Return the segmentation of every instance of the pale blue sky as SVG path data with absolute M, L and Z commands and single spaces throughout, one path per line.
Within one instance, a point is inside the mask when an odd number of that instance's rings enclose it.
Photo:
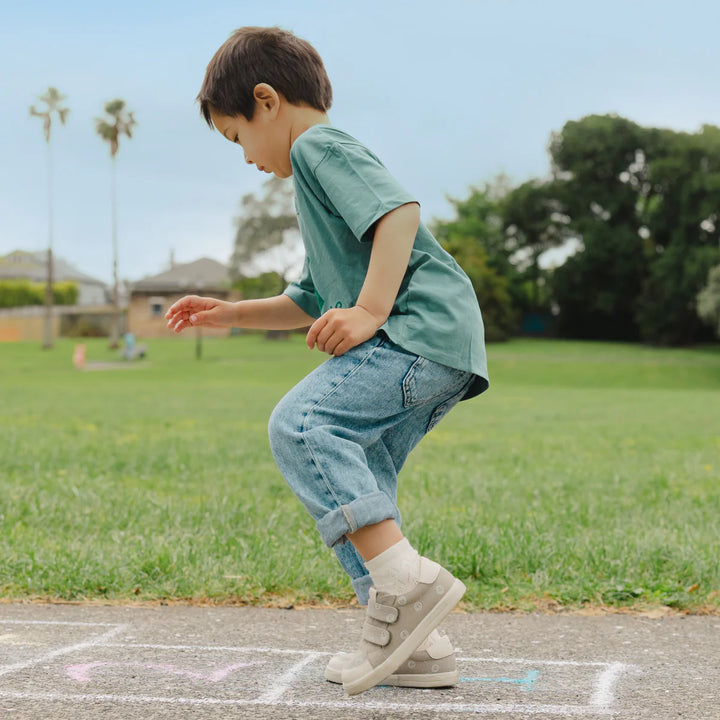
M 179 262 L 207 255 L 226 262 L 232 250 L 233 222 L 242 194 L 258 190 L 265 176 L 244 164 L 241 151 L 204 126 L 194 102 L 208 60 L 233 29 L 243 25 L 282 25 L 310 41 L 323 57 L 335 91 L 331 121 L 369 145 L 421 203 L 425 220 L 450 214 L 445 195 L 459 196 L 503 171 L 515 182 L 548 174 L 547 144 L 551 132 L 587 114 L 615 112 L 641 123 L 695 132 L 704 123 L 720 125 L 720 43 L 716 42 L 720 11 L 717 0 L 607 0 L 602 3 L 562 0 L 447 0 L 443 2 L 284 0 L 216 0 L 211 4 L 178 0 L 126 0 L 115 5 L 84 1 L 0 2 L 0 255 L 15 249 L 39 250 L 47 247 L 46 149 L 39 120 L 28 116 L 28 107 L 52 84 L 66 94 L 71 113 L 66 126 L 54 128 L 55 178 L 55 251 L 86 273 L 111 280 L 110 163 L 108 146 L 95 135 L 93 122 L 109 99 L 124 98 L 139 120 L 134 139 L 122 143 L 118 157 L 120 276 L 132 280 L 164 270 L 172 247 Z

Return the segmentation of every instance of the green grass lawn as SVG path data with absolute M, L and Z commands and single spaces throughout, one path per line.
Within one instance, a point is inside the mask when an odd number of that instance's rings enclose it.
M 114 599 L 186 599 L 252 603 L 346 601 L 353 597 L 351 586 L 275 467 L 266 438 L 267 419 L 275 403 L 300 378 L 325 358 L 304 348 L 302 335 L 285 342 L 269 342 L 259 335 L 204 341 L 204 358 L 197 362 L 192 338 L 150 341 L 148 361 L 126 370 L 76 372 L 71 363 L 73 341 L 61 341 L 49 352 L 34 344 L 0 344 L 0 595 L 6 598 Z M 518 340 L 490 346 L 491 389 L 486 395 L 460 405 L 417 447 L 401 475 L 400 502 L 406 534 L 420 550 L 452 568 L 468 584 L 467 602 L 474 608 L 521 608 L 595 605 L 649 607 L 665 605 L 683 609 L 720 611 L 720 346 L 687 350 L 661 350 L 621 344 Z M 87 342 L 89 361 L 114 360 L 104 340 Z

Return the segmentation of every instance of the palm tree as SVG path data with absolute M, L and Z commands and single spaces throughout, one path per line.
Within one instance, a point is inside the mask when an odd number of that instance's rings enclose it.
M 49 239 L 47 257 L 47 279 L 45 297 L 45 315 L 43 349 L 49 349 L 53 347 L 52 319 L 53 299 L 53 191 L 52 182 L 53 168 L 51 142 L 51 132 L 53 116 L 57 115 L 63 126 L 69 113 L 69 108 L 59 107 L 66 98 L 56 88 L 50 87 L 39 99 L 45 105 L 45 109 L 38 110 L 34 105 L 29 108 L 31 116 L 43 118 L 43 130 L 48 149 L 48 205 Z
M 126 110 L 126 102 L 121 99 L 116 99 L 105 104 L 106 118 L 99 118 L 95 120 L 97 132 L 102 139 L 109 142 L 112 162 L 112 235 L 113 257 L 113 320 L 110 345 L 116 348 L 119 338 L 119 303 L 117 261 L 117 225 L 116 202 L 116 157 L 119 147 L 119 141 L 122 134 L 132 139 L 132 130 L 136 123 L 133 113 Z

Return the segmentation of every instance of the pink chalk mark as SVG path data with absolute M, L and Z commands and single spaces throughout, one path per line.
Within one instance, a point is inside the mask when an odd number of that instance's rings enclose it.
M 129 662 L 97 662 L 69 665 L 65 668 L 67 675 L 72 679 L 78 682 L 91 682 L 91 671 L 99 668 L 116 667 L 129 667 L 140 668 L 144 670 L 153 670 L 181 676 L 194 680 L 209 682 L 219 682 L 235 671 L 252 666 L 263 665 L 265 661 L 260 662 L 238 663 L 219 668 L 211 673 L 200 673 L 179 668 L 172 665 Z

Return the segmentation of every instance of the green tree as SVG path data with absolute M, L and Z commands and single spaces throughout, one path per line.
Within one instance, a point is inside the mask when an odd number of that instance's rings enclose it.
M 262 184 L 262 193 L 258 196 L 252 193 L 244 195 L 241 200 L 241 214 L 235 219 L 236 230 L 233 253 L 229 264 L 234 286 L 246 297 L 266 297 L 282 293 L 288 283 L 289 273 L 301 263 L 304 253 L 295 211 L 293 186 L 291 182 L 272 176 Z M 266 337 L 276 339 L 289 337 L 289 333 L 284 331 L 267 331 Z
M 556 182 L 533 179 L 509 191 L 503 200 L 501 208 L 507 244 L 514 253 L 510 258 L 525 290 L 519 310 L 535 312 L 549 312 L 552 297 L 548 290 L 548 274 L 540 267 L 540 257 L 549 249 L 560 246 L 572 236 L 567 227 L 569 220 L 559 196 L 559 189 Z
M 699 318 L 714 330 L 716 336 L 720 339 L 720 264 L 709 271 L 707 284 L 697 296 L 697 309 Z
M 481 308 L 486 340 L 490 342 L 506 341 L 517 332 L 519 325 L 519 316 L 513 305 L 508 286 L 508 279 L 491 267 L 487 255 L 482 247 L 472 238 L 452 236 L 443 243 L 444 247 L 456 260 L 470 278 Z
M 452 220 L 438 220 L 433 223 L 433 232 L 440 243 L 444 244 L 452 238 L 470 238 L 483 249 L 488 265 L 501 275 L 506 276 L 510 275 L 513 269 L 511 258 L 516 248 L 506 235 L 504 229 L 503 202 L 510 189 L 508 179 L 500 175 L 492 182 L 487 183 L 481 188 L 472 186 L 468 196 L 465 200 L 450 198 L 455 216 Z
M 48 150 L 47 157 L 48 169 L 47 173 L 48 191 L 48 228 L 47 277 L 45 293 L 45 316 L 43 342 L 42 348 L 47 349 L 53 348 L 52 325 L 53 291 L 53 166 L 51 135 L 53 117 L 57 116 L 61 124 L 65 124 L 69 112 L 69 108 L 61 107 L 61 103 L 67 98 L 54 87 L 50 87 L 39 99 L 44 106 L 38 109 L 34 105 L 30 107 L 30 116 L 43 118 L 43 131 Z
M 269 271 L 253 277 L 242 277 L 235 281 L 234 285 L 240 292 L 244 299 L 254 299 L 271 297 L 280 294 L 284 291 L 286 284 L 280 274 L 274 271 Z
M 278 273 L 284 284 L 287 273 L 298 263 L 298 253 L 292 251 L 300 245 L 299 230 L 294 205 L 294 191 L 291 183 L 273 176 L 262 185 L 262 193 L 259 197 L 252 193 L 244 195 L 241 200 L 241 214 L 235 219 L 236 227 L 233 252 L 230 263 L 230 271 L 234 279 L 254 276 L 258 274 L 257 259 L 263 257 L 274 267 L 268 269 Z
M 113 261 L 113 322 L 110 343 L 112 347 L 117 347 L 119 339 L 120 327 L 118 272 L 116 177 L 116 158 L 119 148 L 120 138 L 124 135 L 132 139 L 133 128 L 137 125 L 133 112 L 127 111 L 125 101 L 121 99 L 116 99 L 105 104 L 104 109 L 106 117 L 95 119 L 96 131 L 101 138 L 109 143 L 112 165 L 112 190 L 111 194 L 112 210 L 112 239 Z
M 455 212 L 455 218 L 447 221 L 436 221 L 433 225 L 433 232 L 441 244 L 456 260 L 469 276 L 477 296 L 483 315 L 487 339 L 492 341 L 505 340 L 517 331 L 519 326 L 519 313 L 515 310 L 523 293 L 522 280 L 511 259 L 517 248 L 504 232 L 503 201 L 509 191 L 509 186 L 505 178 L 501 177 L 481 188 L 472 188 L 469 197 L 465 200 L 451 199 Z
M 699 134 L 686 134 L 658 128 L 644 128 L 624 118 L 611 116 L 590 116 L 565 125 L 562 132 L 552 137 L 551 151 L 558 196 L 570 219 L 568 227 L 582 242 L 582 250 L 554 273 L 552 281 L 554 294 L 560 306 L 560 332 L 568 336 L 614 339 L 641 339 L 651 343 L 678 344 L 693 342 L 705 333 L 697 313 L 695 300 L 711 266 L 719 261 L 717 221 L 720 202 L 720 129 L 706 125 Z
M 551 276 L 553 293 L 559 304 L 558 331 L 561 336 L 588 339 L 638 340 L 638 330 L 634 315 L 642 278 L 640 273 L 636 233 L 626 228 L 598 227 L 590 238 L 586 236 L 584 249 L 566 260 Z
M 613 115 L 593 116 L 566 123 L 561 132 L 552 136 L 550 147 L 555 196 L 569 218 L 565 233 L 579 238 L 583 248 L 552 274 L 552 292 L 560 308 L 559 331 L 562 336 L 629 340 L 638 338 L 637 307 L 648 265 L 638 211 L 639 201 L 648 191 L 644 128 L 628 120 Z
M 696 298 L 707 279 L 709 270 L 720 261 L 718 215 L 720 204 L 720 128 L 705 125 L 699 133 L 691 134 L 653 129 L 648 131 L 650 160 L 648 174 L 649 193 L 641 207 L 642 220 L 647 229 L 647 251 L 652 261 L 638 303 L 638 316 L 642 337 L 649 342 L 663 344 L 686 344 L 703 337 L 705 331 L 697 310 Z

